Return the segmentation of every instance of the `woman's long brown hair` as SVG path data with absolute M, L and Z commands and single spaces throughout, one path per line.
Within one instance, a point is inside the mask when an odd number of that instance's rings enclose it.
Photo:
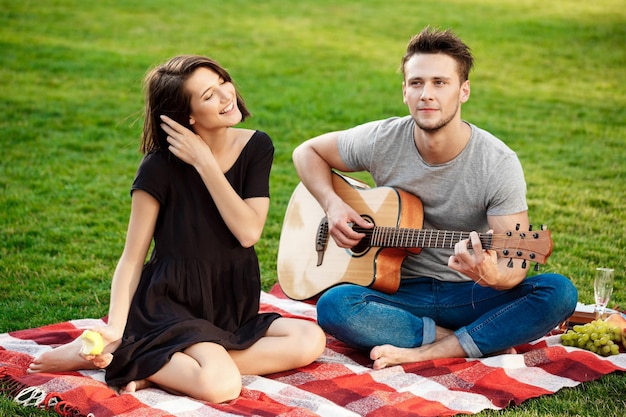
M 225 82 L 233 82 L 230 74 L 220 65 L 215 61 L 206 57 L 194 55 L 180 55 L 173 58 L 153 69 L 147 74 L 144 82 L 145 96 L 145 116 L 140 148 L 143 154 L 157 150 L 167 151 L 168 147 L 165 131 L 160 127 L 161 121 L 160 116 L 165 115 L 193 131 L 189 118 L 191 112 L 190 103 L 190 95 L 184 87 L 187 80 L 198 68 L 204 67 L 216 72 Z M 236 89 L 237 105 L 242 115 L 243 122 L 250 114 L 241 95 Z

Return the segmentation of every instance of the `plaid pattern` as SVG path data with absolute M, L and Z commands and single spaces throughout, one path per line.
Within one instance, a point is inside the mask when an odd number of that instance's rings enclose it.
M 485 409 L 499 409 L 585 382 L 597 379 L 608 373 L 626 371 L 626 353 L 604 358 L 586 351 L 562 346 L 557 335 L 547 336 L 530 344 L 518 347 L 518 354 L 497 356 L 480 359 L 445 359 L 408 364 L 375 371 L 366 353 L 353 350 L 328 335 L 325 353 L 314 363 L 304 368 L 267 376 L 244 376 L 241 397 L 224 404 L 209 404 L 186 397 L 175 396 L 154 388 L 120 396 L 104 384 L 104 371 L 89 371 L 58 374 L 26 375 L 26 369 L 33 356 L 78 337 L 84 329 L 103 322 L 98 319 L 84 319 L 2 334 L 0 338 L 0 391 L 24 405 L 54 410 L 61 416 L 91 416 L 98 417 L 121 416 L 220 416 L 327 416 L 331 417 L 346 416 L 392 417 L 397 416 L 446 416 L 477 413 Z M 261 311 L 276 311 L 286 316 L 315 320 L 315 307 L 310 303 L 289 300 L 276 288 L 261 295 Z

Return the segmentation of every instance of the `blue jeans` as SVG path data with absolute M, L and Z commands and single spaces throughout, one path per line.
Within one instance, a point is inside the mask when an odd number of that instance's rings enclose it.
M 480 357 L 541 338 L 575 311 L 578 295 L 577 290 L 568 278 L 558 274 L 542 274 L 527 278 L 514 288 L 502 291 L 480 286 L 473 282 L 444 282 L 426 277 L 403 279 L 398 291 L 393 294 L 386 294 L 369 288 L 351 284 L 344 284 L 327 290 L 317 301 L 318 322 L 325 331 L 347 344 L 367 351 L 376 345 L 389 344 L 399 347 L 415 347 L 435 342 L 435 325 L 454 331 L 468 357 Z

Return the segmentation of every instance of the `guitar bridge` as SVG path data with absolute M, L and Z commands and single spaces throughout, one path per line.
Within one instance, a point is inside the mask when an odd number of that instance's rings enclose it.
M 320 222 L 318 226 L 315 245 L 317 254 L 317 266 L 320 266 L 323 262 L 324 255 L 328 241 L 328 233 L 329 229 L 327 217 L 325 215 Z

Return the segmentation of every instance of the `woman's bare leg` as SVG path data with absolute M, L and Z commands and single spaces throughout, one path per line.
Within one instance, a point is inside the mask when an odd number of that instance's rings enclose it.
M 155 384 L 170 393 L 187 395 L 194 398 L 212 402 L 222 402 L 236 398 L 241 390 L 241 375 L 263 375 L 292 369 L 310 364 L 322 354 L 326 344 L 326 336 L 319 326 L 312 322 L 298 319 L 280 318 L 272 323 L 264 336 L 248 349 L 227 351 L 222 347 L 213 343 L 199 343 L 182 352 L 174 354 L 170 362 L 155 374 L 145 380 L 134 381 L 126 385 L 121 392 L 133 392 Z
M 219 403 L 234 399 L 239 396 L 242 384 L 239 370 L 227 351 L 220 345 L 213 343 L 198 343 L 188 348 L 183 352 L 175 353 L 167 364 L 154 374 L 145 380 L 133 381 L 123 388 L 121 392 L 131 392 L 148 386 L 152 383 L 169 392 L 184 395 L 208 402 Z
M 318 358 L 323 353 L 326 342 L 326 336 L 320 327 L 313 322 L 305 320 L 288 318 L 279 318 L 272 323 L 264 336 L 248 349 L 237 351 L 233 350 L 229 351 L 241 374 L 250 375 L 264 375 L 292 369 L 308 365 Z

